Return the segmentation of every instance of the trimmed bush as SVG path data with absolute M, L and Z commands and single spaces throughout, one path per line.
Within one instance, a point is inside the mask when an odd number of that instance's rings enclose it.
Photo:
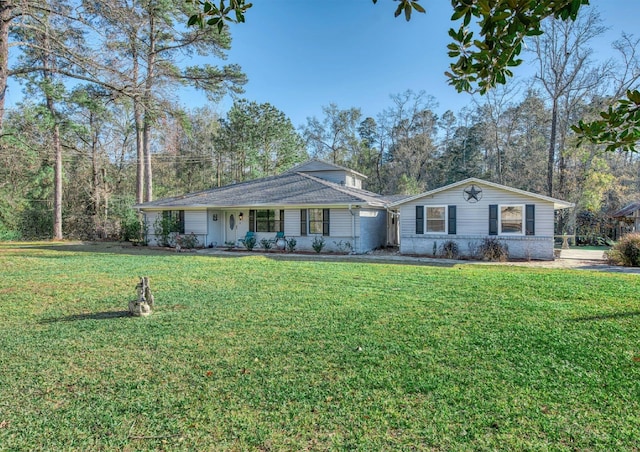
M 243 241 L 243 243 L 245 247 L 248 251 L 252 251 L 256 245 L 257 243 L 257 239 L 254 237 L 256 236 L 250 236 Z
M 294 252 L 296 248 L 297 244 L 297 242 L 295 238 L 288 238 L 290 239 L 286 239 L 286 247 L 287 251 L 292 252 Z
M 260 239 L 260 243 L 261 247 L 265 250 L 269 250 L 271 249 L 273 245 L 273 241 L 269 239 L 265 238 Z
M 640 267 L 640 233 L 631 233 L 624 236 L 616 243 L 612 249 L 605 254 L 610 264 L 636 267 Z
M 313 250 L 317 253 L 320 253 L 323 249 L 325 246 L 325 241 L 323 237 L 317 236 L 313 239 L 312 246 Z

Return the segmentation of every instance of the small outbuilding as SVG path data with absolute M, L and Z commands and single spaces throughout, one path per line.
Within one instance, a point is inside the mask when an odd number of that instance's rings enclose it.
M 574 207 L 573 203 L 475 178 L 470 178 L 443 187 L 406 198 L 391 204 L 391 208 L 398 209 L 400 221 L 400 253 L 405 254 L 431 254 L 445 242 L 455 241 L 461 255 L 473 255 L 485 238 L 497 238 L 502 244 L 507 245 L 510 258 L 554 260 L 554 211 Z
M 636 232 L 640 231 L 640 202 L 634 202 L 612 214 L 612 217 L 617 221 L 616 236 L 620 237 L 625 234 L 632 232 Z

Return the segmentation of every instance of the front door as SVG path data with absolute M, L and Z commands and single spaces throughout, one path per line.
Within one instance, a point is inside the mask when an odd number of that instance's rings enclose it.
M 225 243 L 231 242 L 236 244 L 238 239 L 243 237 L 238 236 L 238 225 L 239 221 L 237 212 L 226 212 L 225 217 Z

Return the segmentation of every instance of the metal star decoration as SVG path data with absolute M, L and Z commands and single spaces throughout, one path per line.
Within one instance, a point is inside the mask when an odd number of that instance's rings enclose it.
M 471 186 L 464 189 L 463 192 L 464 199 L 468 202 L 473 203 L 480 201 L 482 197 L 482 189 L 479 187 L 474 186 L 476 185 L 471 185 Z

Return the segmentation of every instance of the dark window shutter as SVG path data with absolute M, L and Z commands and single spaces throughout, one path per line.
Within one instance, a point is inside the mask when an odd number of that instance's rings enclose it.
M 306 236 L 307 234 L 307 210 L 305 209 L 301 209 L 300 212 L 300 235 L 302 236 Z
M 497 235 L 498 233 L 498 205 L 489 205 L 489 235 Z
M 284 213 L 285 211 L 281 209 L 280 211 L 279 222 L 280 228 L 279 226 L 278 232 L 284 232 L 284 228 L 285 224 L 284 223 L 285 213 Z
M 526 211 L 525 215 L 526 221 L 526 235 L 535 235 L 535 205 L 531 204 L 526 204 Z
M 416 234 L 424 234 L 424 206 L 416 206 Z
M 249 231 L 251 232 L 255 232 L 255 223 L 256 211 L 252 209 L 249 212 Z
M 179 212 L 178 210 L 178 223 L 179 231 L 176 231 L 182 234 L 186 233 L 185 232 L 185 212 L 184 210 L 180 210 Z
M 455 205 L 451 205 L 449 206 L 448 207 L 448 234 L 456 234 L 456 214 L 457 214 L 456 210 L 457 210 Z
M 330 234 L 329 221 L 330 223 L 330 209 L 323 209 L 323 236 L 329 236 Z

